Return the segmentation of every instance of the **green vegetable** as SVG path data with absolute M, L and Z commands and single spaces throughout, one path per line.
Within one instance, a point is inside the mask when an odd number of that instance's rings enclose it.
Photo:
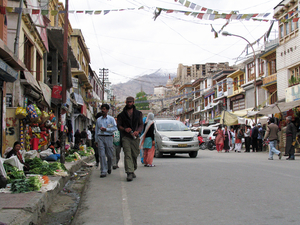
M 25 178 L 25 174 L 24 174 L 23 170 L 19 170 L 18 168 L 13 166 L 9 164 L 4 163 L 4 165 L 3 163 L 6 172 L 9 179 L 8 182 L 10 183 L 17 179 L 21 179 Z
M 34 158 L 30 167 L 30 171 L 29 172 L 33 174 L 50 175 L 54 175 L 54 172 L 57 170 L 66 170 L 65 166 L 62 164 L 58 162 L 48 163 L 47 161 L 43 161 L 39 158 L 35 157 L 37 158 Z
M 42 184 L 39 179 L 38 176 L 31 176 L 31 177 L 20 179 L 14 180 L 12 183 L 11 189 L 12 193 L 21 193 L 33 191 L 40 190 Z

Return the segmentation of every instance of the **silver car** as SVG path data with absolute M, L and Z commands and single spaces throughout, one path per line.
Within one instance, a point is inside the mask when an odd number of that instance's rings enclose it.
M 155 157 L 162 157 L 164 153 L 167 153 L 173 155 L 177 153 L 188 153 L 191 158 L 196 158 L 199 148 L 199 141 L 198 143 L 197 133 L 190 131 L 182 122 L 175 120 L 156 120 L 155 123 L 155 143 L 156 141 Z

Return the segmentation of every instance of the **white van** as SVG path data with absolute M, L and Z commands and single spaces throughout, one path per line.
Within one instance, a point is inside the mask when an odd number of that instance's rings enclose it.
M 218 128 L 217 126 L 207 126 L 209 127 L 202 126 L 204 127 L 199 127 L 199 133 L 203 138 L 205 142 L 207 138 L 210 134 L 215 132 Z

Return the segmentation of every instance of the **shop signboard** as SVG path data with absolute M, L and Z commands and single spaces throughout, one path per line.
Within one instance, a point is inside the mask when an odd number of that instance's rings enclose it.
M 285 96 L 286 102 L 290 102 L 295 101 L 300 99 L 300 84 L 293 86 L 286 89 L 285 92 Z
M 215 122 L 214 119 L 209 119 L 209 124 L 211 124 Z
M 77 89 L 78 87 L 78 78 L 76 78 L 72 77 L 72 82 L 73 88 Z
M 52 93 L 51 97 L 54 98 L 58 99 L 62 99 L 62 86 L 55 85 L 55 87 L 54 85 L 52 89 Z
M 81 107 L 81 114 L 83 114 L 86 118 L 87 116 L 87 107 L 85 103 L 83 103 L 83 105 Z
M 19 121 L 16 117 L 15 114 L 16 108 L 14 107 L 10 107 L 12 108 L 6 108 L 6 129 L 5 127 L 6 133 L 6 147 L 13 147 L 14 142 L 18 140 L 19 140 Z

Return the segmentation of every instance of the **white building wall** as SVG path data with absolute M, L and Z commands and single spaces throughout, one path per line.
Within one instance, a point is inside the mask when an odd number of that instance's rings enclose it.
M 300 37 L 298 36 L 289 41 L 288 43 L 283 44 L 278 47 L 276 52 L 277 68 L 277 84 L 278 100 L 284 99 L 285 97 L 285 90 L 288 86 L 289 74 L 289 69 L 295 67 L 295 66 L 300 64 Z

